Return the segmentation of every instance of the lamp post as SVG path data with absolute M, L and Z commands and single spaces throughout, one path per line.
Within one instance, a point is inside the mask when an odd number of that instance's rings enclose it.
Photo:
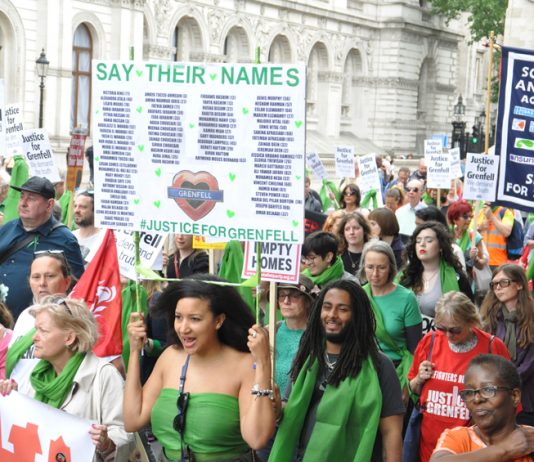
M 43 47 L 40 55 L 36 61 L 36 65 L 37 73 L 40 78 L 40 95 L 39 118 L 39 128 L 43 128 L 43 98 L 45 85 L 44 80 L 48 72 L 49 62 L 46 57 L 45 52 Z
M 464 119 L 466 107 L 463 103 L 463 98 L 459 94 L 457 102 L 453 109 L 454 120 L 452 123 L 453 127 L 452 136 L 452 148 L 459 147 L 460 149 L 460 155 L 461 159 L 465 159 L 466 155 L 465 130 L 465 121 Z

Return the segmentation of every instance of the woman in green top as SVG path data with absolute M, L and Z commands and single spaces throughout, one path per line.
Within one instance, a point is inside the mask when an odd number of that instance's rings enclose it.
M 157 302 L 156 311 L 166 315 L 170 329 L 168 347 L 159 358 L 150 377 L 142 388 L 140 381 L 140 354 L 146 340 L 146 329 L 140 313 L 133 313 L 128 328 L 130 343 L 130 360 L 124 396 L 124 418 L 126 428 L 133 432 L 150 423 L 169 460 L 184 460 L 189 453 L 198 462 L 249 460 L 252 456 L 250 449 L 262 448 L 274 432 L 275 419 L 271 396 L 271 366 L 267 332 L 256 325 L 248 307 L 233 287 L 220 285 L 221 279 L 210 275 L 196 275 L 189 279 L 171 284 L 166 288 Z
M 376 333 L 381 349 L 393 362 L 397 369 L 397 374 L 403 388 L 403 398 L 407 401 L 408 394 L 406 377 L 413 358 L 413 354 L 422 335 L 422 319 L 415 295 L 409 290 L 393 282 L 397 272 L 395 256 L 389 244 L 383 241 L 370 241 L 363 249 L 360 271 L 360 280 L 367 283 L 363 287 L 369 297 L 376 318 Z

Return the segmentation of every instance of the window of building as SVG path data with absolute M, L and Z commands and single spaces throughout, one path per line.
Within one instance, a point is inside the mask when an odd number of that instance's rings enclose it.
M 93 45 L 91 36 L 89 30 L 86 25 L 82 24 L 76 30 L 74 34 L 73 47 L 72 79 L 71 108 L 71 131 L 75 128 L 80 128 L 88 132 L 90 127 L 91 84 L 91 61 L 93 53 Z

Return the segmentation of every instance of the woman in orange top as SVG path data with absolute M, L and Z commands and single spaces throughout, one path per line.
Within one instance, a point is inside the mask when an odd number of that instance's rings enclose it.
M 459 427 L 445 430 L 441 436 L 434 451 L 431 461 L 452 462 L 456 461 L 467 462 L 506 462 L 531 462 L 534 449 L 534 427 L 518 426 L 516 422 L 516 411 L 521 401 L 520 377 L 513 363 L 499 356 L 484 353 L 471 361 L 465 375 L 465 388 L 458 393 L 465 403 L 470 412 L 474 425 L 469 427 Z

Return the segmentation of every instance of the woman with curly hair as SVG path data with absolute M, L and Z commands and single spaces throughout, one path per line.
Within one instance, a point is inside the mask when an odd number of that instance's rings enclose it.
M 442 295 L 450 291 L 461 291 L 473 301 L 473 295 L 468 279 L 463 271 L 460 263 L 452 251 L 451 238 L 447 229 L 443 224 L 433 221 L 428 221 L 417 226 L 407 247 L 407 253 L 408 263 L 399 279 L 401 285 L 412 290 L 415 294 L 423 317 L 423 333 L 434 329 L 435 305 Z
M 341 256 L 345 271 L 353 275 L 357 275 L 364 246 L 371 238 L 371 229 L 366 219 L 359 212 L 346 214 L 341 221 L 337 235 L 340 242 L 340 246 L 342 251 Z
M 534 426 L 534 299 L 528 289 L 528 285 L 524 271 L 520 266 L 512 264 L 505 264 L 500 266 L 494 271 L 490 289 L 485 297 L 480 310 L 484 329 L 502 339 L 510 351 L 511 358 L 516 366 L 521 378 L 522 402 L 523 411 L 518 415 L 517 423 Z

